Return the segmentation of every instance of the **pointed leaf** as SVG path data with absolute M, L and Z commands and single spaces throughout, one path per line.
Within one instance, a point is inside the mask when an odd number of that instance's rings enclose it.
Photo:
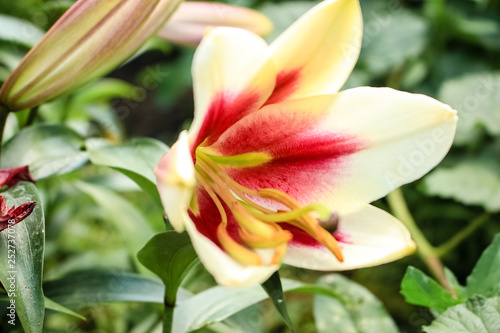
M 365 288 L 339 274 L 330 274 L 319 279 L 318 284 L 330 288 L 342 298 L 334 298 L 321 295 L 315 296 L 314 303 L 314 313 L 318 332 L 332 332 L 334 326 L 336 331 L 346 333 L 375 333 L 382 332 L 387 333 L 398 332 L 398 329 L 381 302 L 369 291 Z
M 186 233 L 181 234 L 171 231 L 154 235 L 143 248 L 138 252 L 137 257 L 142 264 L 161 278 L 166 288 L 165 297 L 166 302 L 171 305 L 175 305 L 177 292 L 180 285 L 183 279 L 191 267 L 196 263 L 197 255 L 192 246 L 189 237 Z
M 408 303 L 432 308 L 440 312 L 444 312 L 447 308 L 461 303 L 462 302 L 452 297 L 453 296 L 434 280 L 426 275 L 421 271 L 414 267 L 408 267 L 408 268 L 401 284 L 401 293 L 405 298 Z
M 101 186 L 77 181 L 76 186 L 95 200 L 99 206 L 103 209 L 107 217 L 107 220 L 111 222 L 122 236 L 128 246 L 128 250 L 136 261 L 136 254 L 154 233 L 144 216 L 130 203 L 115 193 Z
M 28 165 L 32 175 L 36 179 L 67 173 L 83 165 L 87 160 L 87 153 L 81 150 L 85 140 L 77 133 L 71 129 L 60 125 L 36 125 L 27 128 L 18 133 L 12 138 L 6 142 L 3 148 L 1 161 L 2 168 L 13 167 L 23 165 Z
M 60 279 L 49 281 L 44 283 L 44 289 L 46 296 L 55 302 L 63 306 L 72 310 L 77 310 L 103 303 L 118 302 L 136 302 L 163 303 L 164 286 L 160 280 L 148 278 L 134 273 L 116 271 L 94 270 L 75 272 Z
M 476 264 L 471 274 L 467 279 L 466 288 L 465 290 L 467 295 L 470 296 L 477 294 L 489 297 L 499 295 L 500 291 L 500 234 L 497 234 L 491 244 L 485 250 Z
M 293 331 L 293 325 L 290 318 L 287 310 L 283 292 L 281 281 L 277 270 L 271 277 L 262 284 L 263 289 L 264 289 L 272 301 L 275 307 L 284 321 L 287 326 Z
M 258 285 L 244 288 L 231 288 L 216 286 L 199 293 L 178 304 L 176 307 L 172 332 L 177 333 L 182 333 L 196 330 L 214 323 L 220 322 L 246 308 L 267 298 L 267 293 Z M 332 289 L 330 285 L 309 284 L 305 284 L 301 282 L 287 279 L 281 279 L 283 290 L 285 292 L 297 292 L 314 294 L 318 294 L 343 300 L 344 290 Z M 387 319 L 381 318 L 382 322 L 387 322 Z M 377 315 L 383 313 L 381 310 Z M 383 327 L 390 327 L 390 324 Z M 388 333 L 393 331 L 387 330 Z
M 54 310 L 55 311 L 73 316 L 82 320 L 86 320 L 87 319 L 83 316 L 59 304 L 46 297 L 45 298 L 45 305 L 46 309 Z
M 244 288 L 231 288 L 216 286 L 199 293 L 184 301 L 179 303 L 176 307 L 172 332 L 174 333 L 189 332 L 221 321 L 242 310 L 267 298 L 267 293 L 258 285 Z M 282 279 L 283 287 L 283 291 L 290 291 L 306 285 L 297 281 Z
M 89 153 L 90 159 L 93 164 L 109 166 L 116 170 L 121 172 L 133 180 L 147 193 L 160 203 L 160 199 L 156 187 L 156 180 L 153 171 L 161 157 L 168 151 L 168 147 L 160 141 L 150 138 L 136 138 L 124 143 L 120 145 L 108 145 L 94 144 L 89 140 L 87 146 Z
M 28 21 L 23 20 L 16 17 L 9 16 L 0 14 L 0 26 L 2 27 L 0 30 L 0 39 L 17 43 L 26 46 L 31 47 L 39 41 L 43 37 L 44 33 L 41 29 L 37 27 Z
M 43 261 L 45 241 L 45 226 L 41 199 L 36 188 L 32 183 L 21 182 L 1 194 L 10 206 L 18 206 L 29 201 L 38 202 L 33 211 L 28 217 L 18 224 L 0 232 L 0 255 L 0 280 L 6 289 L 11 303 L 15 304 L 15 312 L 26 332 L 42 332 L 45 309 L 42 287 Z

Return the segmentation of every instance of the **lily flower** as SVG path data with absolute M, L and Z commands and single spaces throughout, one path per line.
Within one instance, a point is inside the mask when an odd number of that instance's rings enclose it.
M 313 270 L 345 270 L 376 265 L 398 259 L 413 252 L 415 246 L 403 224 L 389 214 L 369 204 L 401 185 L 418 179 L 439 163 L 450 148 L 456 128 L 456 112 L 446 105 L 426 96 L 382 88 L 359 87 L 339 92 L 357 60 L 361 43 L 362 19 L 358 0 L 326 0 L 314 7 L 290 27 L 269 46 L 256 34 L 236 28 L 216 28 L 208 32 L 196 51 L 192 68 L 195 102 L 195 115 L 190 131 L 181 133 L 179 139 L 162 158 L 155 170 L 158 188 L 169 221 L 176 231 L 187 231 L 203 264 L 220 285 L 250 285 L 263 282 L 284 263 Z
M 154 0 L 150 1 L 136 0 L 79 0 L 60 18 L 44 36 L 40 42 L 34 46 L 4 83 L 0 91 L 0 103 L 5 105 L 11 112 L 33 107 L 78 87 L 97 77 L 104 75 L 130 56 L 153 34 L 160 28 L 177 7 L 182 0 Z
M 266 36 L 273 30 L 273 23 L 264 15 L 254 10 L 243 7 L 214 2 L 209 2 L 187 1 L 180 4 L 178 8 L 165 25 L 158 31 L 158 35 L 165 39 L 178 44 L 195 46 L 199 44 L 205 32 L 207 27 L 215 27 L 220 26 L 240 28 L 251 31 L 261 36 Z

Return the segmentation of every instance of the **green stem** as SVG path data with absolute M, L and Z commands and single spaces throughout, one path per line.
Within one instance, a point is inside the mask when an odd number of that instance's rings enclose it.
M 28 118 L 24 126 L 25 127 L 27 127 L 31 125 L 34 121 L 38 113 L 38 106 L 36 106 L 30 110 L 28 116 Z
M 3 138 L 3 134 L 7 118 L 8 115 L 10 111 L 8 108 L 0 103 L 0 157 L 1 159 L 2 144 Z
M 492 214 L 487 213 L 483 213 L 470 222 L 466 227 L 452 237 L 447 241 L 436 248 L 435 249 L 436 254 L 440 257 L 444 256 L 450 252 L 456 247 L 464 240 L 474 232 L 487 221 L 488 221 Z
M 172 332 L 172 328 L 174 313 L 174 306 L 165 303 L 165 306 L 162 320 L 163 322 L 163 333 L 170 333 Z
M 435 248 L 430 244 L 415 222 L 408 208 L 402 192 L 400 188 L 396 189 L 387 196 L 388 203 L 395 217 L 402 221 L 408 229 L 417 246 L 417 253 L 422 260 L 427 266 L 431 272 L 441 285 L 451 293 L 455 297 L 457 295 L 447 280 L 444 269 L 439 257 L 436 252 Z

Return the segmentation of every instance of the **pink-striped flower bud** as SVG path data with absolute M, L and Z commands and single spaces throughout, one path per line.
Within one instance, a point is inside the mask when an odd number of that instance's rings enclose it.
M 241 28 L 262 36 L 269 34 L 273 28 L 272 22 L 264 15 L 252 9 L 236 6 L 219 3 L 209 2 L 198 2 L 188 1 L 181 4 L 170 20 L 159 30 L 159 36 L 172 42 L 184 45 L 197 45 L 202 39 L 207 28 L 220 26 Z
M 18 67 L 13 71 L 0 90 L 0 102 L 10 110 L 15 111 L 33 107 L 78 87 L 97 77 L 104 75 L 131 55 L 153 34 L 160 28 L 182 0 L 79 0 L 65 13 L 23 59 Z

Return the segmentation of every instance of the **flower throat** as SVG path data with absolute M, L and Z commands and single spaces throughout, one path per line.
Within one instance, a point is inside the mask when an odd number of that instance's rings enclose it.
M 291 232 L 282 228 L 279 223 L 287 223 L 304 231 L 332 252 L 339 261 L 344 261 L 340 246 L 331 233 L 338 222 L 338 215 L 331 212 L 321 204 L 315 203 L 304 206 L 284 192 L 269 188 L 254 190 L 245 187 L 233 180 L 221 166 L 241 167 L 255 166 L 265 163 L 270 160 L 265 153 L 254 153 L 225 157 L 214 155 L 210 148 L 198 147 L 195 153 L 196 157 L 195 174 L 197 182 L 207 193 L 213 201 L 221 217 L 221 222 L 217 229 L 217 239 L 224 250 L 234 259 L 244 265 L 261 265 L 265 264 L 274 265 L 281 263 L 286 252 L 287 244 L 293 237 Z M 229 208 L 238 226 L 238 233 L 241 239 L 241 243 L 233 239 L 227 231 L 228 219 L 223 203 Z M 249 195 L 276 202 L 289 209 L 274 211 L 260 205 L 248 198 Z M 260 249 L 274 249 L 270 263 L 263 263 L 261 257 L 256 251 Z M 190 209 L 196 216 L 198 212 L 197 200 L 193 198 Z

